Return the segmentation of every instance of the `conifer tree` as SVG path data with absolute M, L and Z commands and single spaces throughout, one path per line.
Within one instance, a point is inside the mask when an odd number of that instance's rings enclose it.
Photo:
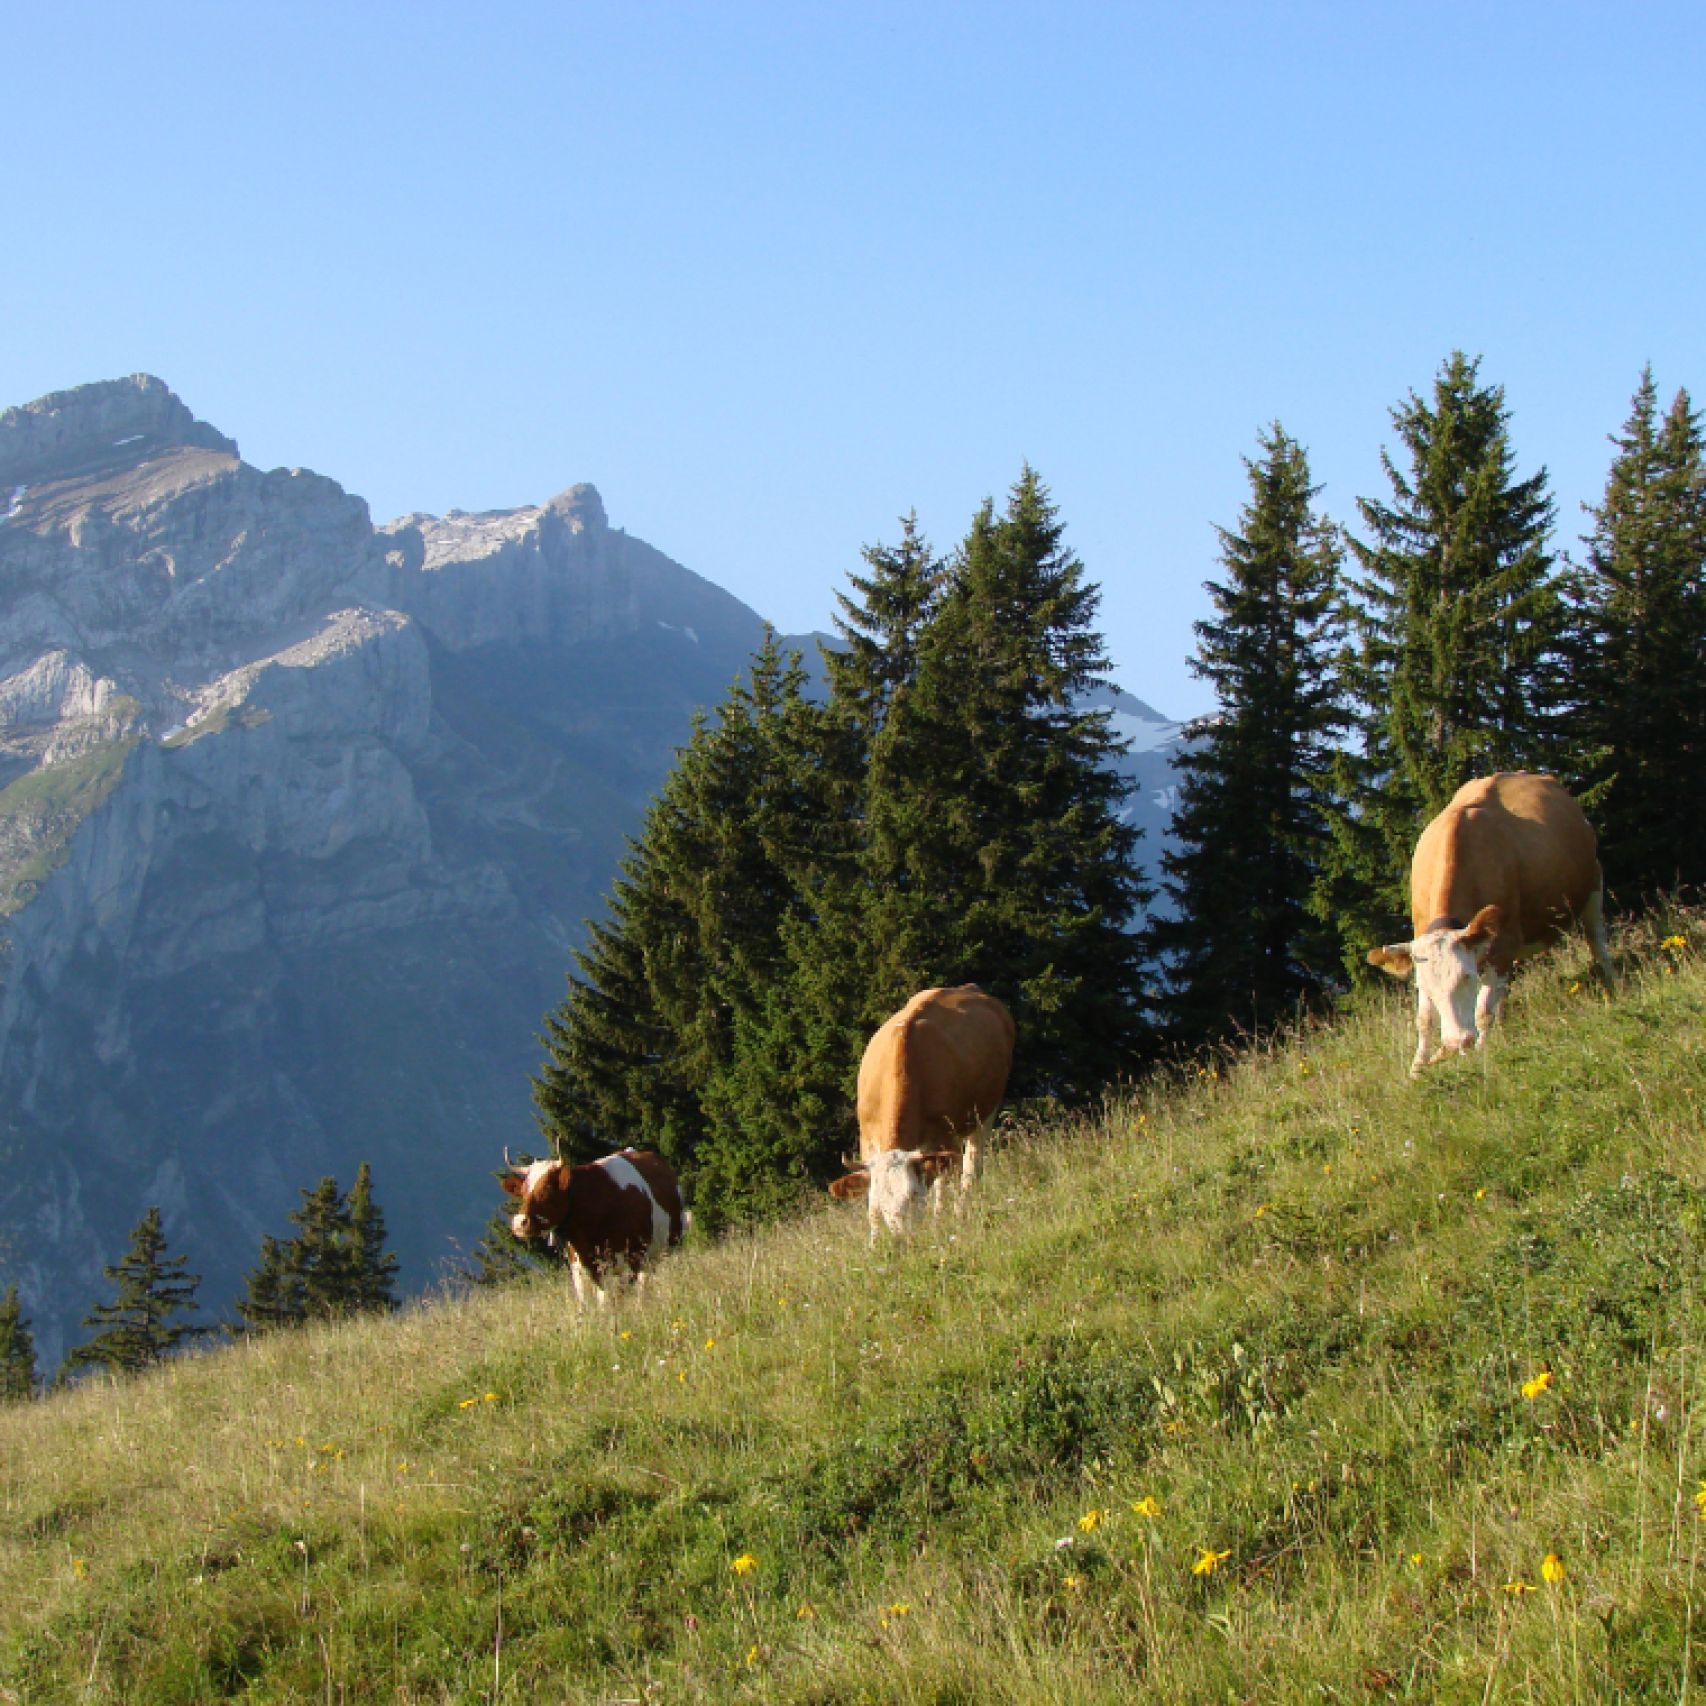
M 1340 920 L 1347 966 L 1360 966 L 1362 950 L 1399 926 L 1405 913 L 1405 875 L 1416 835 L 1467 779 L 1494 771 L 1542 766 L 1550 751 L 1552 659 L 1559 641 L 1561 608 L 1546 541 L 1554 514 L 1545 471 L 1517 480 L 1503 389 L 1479 382 L 1479 363 L 1456 351 L 1441 368 L 1429 400 L 1413 394 L 1391 413 L 1406 465 L 1381 452 L 1392 501 L 1358 500 L 1368 538 L 1349 541 L 1363 576 L 1353 581 L 1356 645 L 1344 665 L 1357 716 L 1357 741 L 1339 764 L 1335 845 L 1315 901 L 1322 914 Z
M 150 1207 L 132 1232 L 130 1249 L 118 1265 L 105 1267 L 104 1272 L 118 1287 L 113 1302 L 94 1306 L 82 1325 L 98 1329 L 94 1338 L 68 1352 L 63 1369 L 68 1373 L 87 1368 L 105 1368 L 114 1373 L 136 1373 L 162 1360 L 184 1344 L 211 1333 L 213 1328 L 172 1319 L 193 1310 L 200 1277 L 185 1272 L 188 1256 L 167 1257 L 159 1207 Z
M 248 1277 L 245 1294 L 235 1306 L 240 1332 L 254 1333 L 303 1322 L 395 1308 L 396 1257 L 385 1250 L 386 1230 L 383 1215 L 374 1198 L 370 1165 L 363 1161 L 348 1196 L 340 1194 L 335 1176 L 325 1176 L 314 1189 L 302 1191 L 303 1202 L 289 1217 L 300 1231 L 287 1241 L 263 1236 L 259 1263 Z
M 20 1401 L 33 1397 L 37 1381 L 35 1347 L 29 1324 L 23 1315 L 17 1285 L 11 1285 L 0 1300 L 0 1404 Z
M 306 1314 L 300 1281 L 291 1264 L 292 1245 L 263 1234 L 259 1264 L 247 1277 L 244 1295 L 234 1305 L 238 1321 L 236 1332 L 254 1334 L 301 1323 Z
M 534 1083 L 541 1128 L 561 1156 L 584 1160 L 642 1140 L 691 1177 L 695 1212 L 704 1226 L 772 1207 L 797 1193 L 809 1176 L 812 1156 L 832 1142 L 810 1126 L 823 1068 L 796 1034 L 797 1011 L 777 998 L 790 976 L 784 933 L 800 908 L 812 906 L 847 838 L 845 818 L 832 797 L 828 719 L 806 697 L 804 668 L 768 634 L 746 675 L 735 683 L 714 717 L 698 722 L 626 859 L 605 920 L 593 930 L 563 1004 L 546 1021 L 547 1058 Z
M 1152 918 L 1143 937 L 1147 951 L 1166 966 L 1166 990 L 1159 1003 L 1171 1038 L 1187 1045 L 1241 1028 L 1265 1029 L 1338 980 L 1337 936 L 1309 910 L 1331 817 L 1330 784 L 1335 740 L 1348 720 L 1334 667 L 1342 617 L 1338 581 L 1342 549 L 1337 529 L 1316 514 L 1306 451 L 1276 423 L 1260 436 L 1261 459 L 1245 462 L 1252 492 L 1236 530 L 1219 529 L 1225 579 L 1207 586 L 1216 616 L 1195 625 L 1198 645 L 1192 672 L 1213 685 L 1218 707 L 1180 761 L 1180 802 L 1171 825 L 1176 847 L 1161 858 L 1171 911 Z
M 349 1218 L 352 1275 L 343 1307 L 354 1313 L 385 1313 L 396 1309 L 395 1282 L 399 1262 L 395 1254 L 386 1250 L 387 1231 L 383 1213 L 373 1195 L 370 1163 L 362 1161 L 345 1203 Z
M 1093 623 L 1100 596 L 1064 542 L 1064 528 L 1040 478 L 1026 466 L 1000 517 L 989 502 L 976 515 L 921 641 L 913 689 L 895 699 L 872 755 L 868 813 L 875 888 L 868 926 L 883 949 L 874 991 L 886 1009 L 929 985 L 976 981 L 1010 1004 L 1024 1039 L 1012 1093 L 1090 1094 L 1133 1066 L 1143 1033 L 1139 1011 L 1140 951 L 1128 927 L 1143 894 L 1132 863 L 1137 835 L 1120 814 L 1127 787 L 1112 765 L 1119 748 L 1106 712 L 1085 707 L 1082 695 L 1101 682 L 1107 661 Z
M 1569 701 L 1560 718 L 1573 779 L 1586 804 L 1599 809 L 1601 858 L 1608 884 L 1631 902 L 1676 886 L 1706 884 L 1706 643 L 1706 464 L 1701 419 L 1682 390 L 1661 419 L 1651 367 L 1643 372 L 1599 506 L 1587 506 L 1593 521 L 1585 561 L 1565 581 L 1570 610 L 1564 676 Z

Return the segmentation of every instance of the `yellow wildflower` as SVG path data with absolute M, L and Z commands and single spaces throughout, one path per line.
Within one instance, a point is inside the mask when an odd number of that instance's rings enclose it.
M 795 1615 L 798 1620 L 813 1620 L 817 1615 L 814 1607 L 808 1602 L 803 1602 L 798 1608 Z
M 79 1580 L 87 1579 L 87 1561 L 81 1557 L 73 1557 L 71 1561 L 74 1577 Z
M 1219 1551 L 1209 1548 L 1203 1548 L 1192 1567 L 1192 1574 L 1196 1576 L 1206 1576 L 1215 1572 L 1223 1561 L 1230 1557 L 1230 1549 Z
M 758 1660 L 760 1652 L 760 1646 L 755 1644 L 748 1649 L 745 1662 L 749 1667 L 755 1666 Z
M 1420 1552 L 1414 1552 L 1409 1555 L 1409 1561 L 1412 1566 L 1419 1566 L 1423 1561 L 1424 1555 Z
M 1132 1503 L 1130 1508 L 1135 1515 L 1150 1519 L 1158 1518 L 1161 1513 L 1161 1506 L 1159 1500 L 1152 1495 L 1147 1495 L 1141 1499 Z
M 1525 1400 L 1533 1401 L 1550 1388 L 1553 1380 L 1553 1375 L 1551 1369 L 1543 1369 L 1521 1385 L 1521 1394 Z
M 1706 1479 L 1702 1479 L 1699 1489 L 1693 1497 L 1701 1520 L 1706 1520 Z
M 704 1349 L 708 1351 L 716 1348 L 716 1341 L 714 1337 L 707 1337 L 704 1344 Z
M 458 1408 L 465 1411 L 478 1405 L 481 1400 L 477 1397 L 471 1397 L 459 1401 Z
M 1105 1513 L 1097 1508 L 1088 1511 L 1078 1519 L 1077 1526 L 1080 1531 L 1086 1533 L 1092 1533 L 1102 1525 Z
M 499 1401 L 498 1393 L 491 1391 L 487 1391 L 484 1395 L 484 1401 L 488 1403 L 495 1403 Z
M 411 1465 L 406 1459 L 398 1462 L 396 1468 L 398 1474 L 405 1474 L 409 1472 Z
M 1659 945 L 1662 951 L 1677 952 L 1685 949 L 1687 945 L 1686 938 L 1679 934 L 1674 934 L 1664 939 Z
M 618 1335 L 619 1339 L 624 1342 L 631 1340 L 632 1336 L 632 1331 L 628 1329 L 624 1329 Z
M 1519 1578 L 1505 1584 L 1504 1591 L 1516 1597 L 1534 1593 L 1536 1589 L 1525 1580 Z
M 909 1602 L 893 1602 L 887 1608 L 888 1614 L 896 1618 L 908 1616 L 911 1608 Z
M 1075 1573 L 1069 1573 L 1063 1579 L 1063 1585 L 1067 1590 L 1076 1591 L 1082 1588 L 1084 1580 L 1082 1575 Z
M 1487 1192 L 1485 1187 L 1480 1187 L 1475 1191 L 1474 1195 L 1475 1201 L 1480 1201 L 1485 1199 Z
M 1562 1561 L 1555 1552 L 1549 1552 L 1541 1563 L 1541 1575 L 1548 1584 L 1555 1585 L 1563 1581 L 1566 1575 L 1566 1570 Z
M 732 1560 L 730 1567 L 734 1574 L 744 1576 L 757 1568 L 759 1560 L 753 1555 L 749 1553 L 743 1553 Z

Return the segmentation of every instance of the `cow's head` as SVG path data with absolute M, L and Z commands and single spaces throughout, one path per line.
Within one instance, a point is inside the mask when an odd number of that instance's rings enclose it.
M 871 1220 L 881 1220 L 897 1237 L 913 1232 L 924 1207 L 931 1184 L 961 1162 L 958 1152 L 951 1150 L 930 1152 L 891 1150 L 881 1152 L 828 1186 L 832 1195 L 843 1201 L 869 1195 Z
M 518 1211 L 510 1217 L 510 1226 L 515 1238 L 526 1240 L 542 1237 L 554 1244 L 556 1230 L 567 1216 L 570 1166 L 551 1159 L 526 1164 L 510 1164 L 501 1180 L 504 1191 L 519 1199 Z
M 1481 908 L 1465 927 L 1447 922 L 1430 928 L 1410 942 L 1388 945 L 1368 951 L 1368 962 L 1395 977 L 1406 978 L 1414 971 L 1418 998 L 1418 1023 L 1425 1033 L 1431 1021 L 1438 1020 L 1440 1045 L 1432 1060 L 1439 1060 L 1475 1046 L 1479 1038 L 1477 1011 L 1486 959 L 1504 919 L 1498 905 Z

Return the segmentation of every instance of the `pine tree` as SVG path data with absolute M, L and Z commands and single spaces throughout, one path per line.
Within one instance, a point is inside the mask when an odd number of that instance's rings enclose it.
M 343 1307 L 354 1313 L 385 1313 L 396 1309 L 395 1282 L 399 1259 L 385 1249 L 387 1231 L 383 1214 L 374 1198 L 370 1164 L 364 1161 L 359 1166 L 355 1181 L 344 1202 L 349 1218 L 351 1245 L 351 1280 Z
M 35 1348 L 29 1324 L 23 1315 L 17 1285 L 11 1285 L 0 1300 L 0 1403 L 16 1402 L 33 1397 L 37 1382 Z
M 1478 363 L 1456 351 L 1441 368 L 1428 402 L 1414 393 L 1391 414 L 1408 467 L 1381 453 L 1393 501 L 1358 500 L 1369 539 L 1349 541 L 1363 575 L 1353 582 L 1356 647 L 1343 666 L 1358 716 L 1358 745 L 1340 761 L 1334 854 L 1326 862 L 1316 907 L 1340 921 L 1347 965 L 1357 967 L 1369 941 L 1388 937 L 1405 915 L 1405 878 L 1416 835 L 1467 779 L 1497 770 L 1533 767 L 1546 763 L 1561 609 L 1546 542 L 1554 514 L 1545 471 L 1518 481 L 1503 389 L 1480 384 Z
M 1277 423 L 1260 437 L 1261 458 L 1245 462 L 1252 492 L 1236 531 L 1219 529 L 1225 580 L 1206 586 L 1217 615 L 1195 625 L 1198 645 L 1192 672 L 1213 685 L 1218 709 L 1180 761 L 1180 802 L 1171 826 L 1177 847 L 1161 858 L 1171 911 L 1152 918 L 1144 937 L 1146 950 L 1167 967 L 1167 989 L 1160 1003 L 1171 1038 L 1187 1045 L 1241 1028 L 1265 1029 L 1332 985 L 1339 971 L 1336 934 L 1309 910 L 1329 829 L 1334 742 L 1348 720 L 1334 666 L 1341 625 L 1338 579 L 1343 552 L 1337 529 L 1315 513 L 1307 454 Z
M 93 1340 L 68 1352 L 63 1369 L 68 1373 L 87 1368 L 105 1368 L 114 1373 L 136 1373 L 162 1360 L 184 1344 L 212 1333 L 211 1327 L 174 1321 L 173 1317 L 194 1310 L 199 1277 L 185 1272 L 188 1256 L 167 1257 L 159 1209 L 151 1206 L 132 1232 L 131 1248 L 120 1263 L 103 1271 L 118 1287 L 113 1303 L 96 1305 L 82 1323 L 98 1330 Z
M 796 1035 L 796 1012 L 777 997 L 790 978 L 784 934 L 801 909 L 815 906 L 831 865 L 844 857 L 847 831 L 828 758 L 835 745 L 826 714 L 806 698 L 804 668 L 768 635 L 745 676 L 735 683 L 714 717 L 700 720 L 625 859 L 606 919 L 593 929 L 563 1004 L 546 1021 L 547 1058 L 534 1083 L 541 1128 L 558 1154 L 589 1159 L 627 1143 L 645 1141 L 691 1178 L 695 1213 L 705 1226 L 776 1207 L 808 1183 L 815 1156 L 832 1141 L 810 1125 L 822 1066 Z
M 895 699 L 872 753 L 868 799 L 873 885 L 868 927 L 883 949 L 873 991 L 889 1009 L 923 987 L 976 980 L 1009 1004 L 1024 1039 L 1012 1093 L 1090 1094 L 1133 1065 L 1143 1034 L 1139 1009 L 1140 951 L 1128 927 L 1143 894 L 1133 864 L 1137 835 L 1120 814 L 1127 786 L 1113 767 L 1119 748 L 1105 711 L 1085 708 L 1083 695 L 1101 682 L 1107 663 L 1093 620 L 1100 597 L 1069 548 L 1047 489 L 1027 466 L 999 518 L 989 502 L 976 515 L 920 644 L 914 684 Z
M 340 1194 L 335 1177 L 326 1175 L 315 1188 L 301 1192 L 303 1202 L 289 1217 L 299 1228 L 297 1236 L 283 1241 L 264 1235 L 259 1263 L 248 1277 L 245 1294 L 235 1306 L 241 1332 L 255 1333 L 318 1319 L 394 1309 L 397 1258 L 385 1250 L 386 1230 L 383 1215 L 374 1198 L 370 1165 L 363 1161 L 348 1196 Z
M 263 1234 L 259 1264 L 247 1277 L 245 1292 L 234 1306 L 238 1321 L 236 1331 L 252 1335 L 282 1327 L 300 1324 L 306 1314 L 302 1285 L 292 1263 L 292 1245 Z
M 1699 782 L 1706 765 L 1706 459 L 1701 420 L 1682 390 L 1661 420 L 1651 367 L 1643 372 L 1599 506 L 1587 506 L 1594 525 L 1586 539 L 1587 561 L 1567 576 L 1570 617 L 1565 657 L 1568 703 L 1561 720 L 1572 778 L 1586 804 L 1601 804 L 1601 856 L 1609 885 L 1633 902 L 1681 884 L 1706 883 L 1706 799 Z

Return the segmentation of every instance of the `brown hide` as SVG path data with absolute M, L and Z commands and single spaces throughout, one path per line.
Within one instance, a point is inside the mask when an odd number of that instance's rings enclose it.
M 544 1173 L 531 1192 L 527 1190 L 525 1167 L 504 1177 L 503 1189 L 520 1200 L 535 1237 L 552 1232 L 596 1279 L 615 1261 L 623 1262 L 636 1274 L 646 1265 L 653 1229 L 652 1203 L 654 1198 L 668 1220 L 668 1246 L 677 1246 L 683 1237 L 684 1213 L 677 1178 L 668 1163 L 654 1152 L 625 1150 L 616 1158 L 631 1164 L 647 1188 L 624 1187 L 603 1162 L 574 1165 L 564 1163 Z
M 886 1150 L 959 1151 L 968 1137 L 992 1119 L 1005 1092 L 1013 1054 L 1015 1027 L 1005 1005 L 972 984 L 922 991 L 876 1031 L 865 1050 L 858 1075 L 857 1098 L 861 1158 L 867 1160 Z
M 1594 833 L 1577 802 L 1551 777 L 1528 772 L 1500 773 L 1466 783 L 1442 812 L 1427 825 L 1418 842 L 1411 866 L 1411 918 L 1416 938 L 1449 919 L 1464 927 L 1486 907 L 1499 907 L 1498 927 L 1483 962 L 1506 978 L 1519 954 L 1549 941 L 1581 915 L 1602 884 Z

